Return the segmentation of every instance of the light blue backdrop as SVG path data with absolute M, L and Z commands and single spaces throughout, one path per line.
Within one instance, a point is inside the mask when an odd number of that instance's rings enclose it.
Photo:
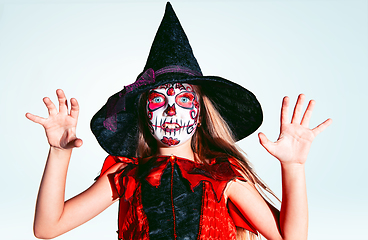
M 368 54 L 367 47 L 367 1 L 300 0 L 248 1 L 177 1 L 171 1 L 190 40 L 195 54 L 205 75 L 218 75 L 239 83 L 255 93 L 263 106 L 264 122 L 260 129 L 271 139 L 277 140 L 279 125 L 279 113 L 282 96 L 289 95 L 294 103 L 299 92 L 317 101 L 311 125 L 315 126 L 329 117 L 334 120 L 333 124 L 316 139 L 312 147 L 307 165 L 307 174 L 310 216 L 309 240 L 367 239 L 366 229 L 368 212 L 367 201 L 367 107 Z M 66 198 L 72 197 L 89 186 L 98 173 L 106 153 L 100 148 L 89 129 L 89 122 L 94 113 L 105 103 L 108 97 L 134 81 L 136 77 L 143 69 L 153 38 L 164 12 L 165 1 L 41 0 L 0 1 L 0 121 L 1 171 L 0 238 L 9 240 L 16 239 L 33 239 L 32 226 L 35 201 L 48 150 L 48 145 L 41 127 L 27 120 L 24 115 L 27 111 L 47 117 L 47 112 L 42 102 L 43 96 L 49 96 L 55 101 L 55 89 L 63 88 L 68 96 L 79 99 L 81 109 L 77 135 L 85 141 L 83 147 L 74 151 L 67 181 Z M 280 165 L 259 145 L 257 135 L 253 135 L 239 143 L 255 166 L 256 170 L 277 194 L 281 197 Z M 78 239 L 116 239 L 117 204 L 82 226 L 58 238 L 71 240 Z

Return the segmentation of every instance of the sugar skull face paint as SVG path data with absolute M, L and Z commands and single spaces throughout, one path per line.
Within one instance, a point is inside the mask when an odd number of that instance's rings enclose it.
M 149 124 L 153 136 L 165 146 L 177 146 L 191 139 L 197 127 L 199 112 L 200 109 L 197 97 L 192 85 L 184 83 L 169 83 L 150 90 L 147 101 L 147 115 L 149 120 Z

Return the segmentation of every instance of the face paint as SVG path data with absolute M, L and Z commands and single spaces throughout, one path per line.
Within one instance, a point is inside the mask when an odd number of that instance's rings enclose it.
M 177 146 L 184 143 L 192 137 L 197 127 L 199 112 L 199 105 L 197 97 L 192 85 L 184 83 L 169 83 L 150 90 L 147 102 L 147 115 L 149 120 L 149 124 L 153 136 L 165 146 Z

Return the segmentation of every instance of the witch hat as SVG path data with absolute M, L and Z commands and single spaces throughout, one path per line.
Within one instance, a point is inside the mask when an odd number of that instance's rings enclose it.
M 228 124 L 234 135 L 236 140 L 242 139 L 254 132 L 261 124 L 263 119 L 262 110 L 260 105 L 254 94 L 238 84 L 217 76 L 203 76 L 200 68 L 184 31 L 170 3 L 168 1 L 164 16 L 155 37 L 145 66 L 142 73 L 138 75 L 136 81 L 110 97 L 107 102 L 94 116 L 91 121 L 91 128 L 101 147 L 111 155 L 115 156 L 136 157 L 136 153 L 138 140 L 138 101 L 141 94 L 155 87 L 168 83 L 187 83 L 201 86 L 201 91 L 213 102 L 220 114 Z

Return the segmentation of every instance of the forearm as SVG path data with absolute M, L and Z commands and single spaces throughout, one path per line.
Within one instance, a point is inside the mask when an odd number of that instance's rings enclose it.
M 289 123 L 288 113 L 289 101 L 289 97 L 284 97 L 281 112 L 281 125 L 279 138 L 275 143 L 271 142 L 263 133 L 259 133 L 260 142 L 270 154 L 277 158 L 281 162 L 282 176 L 282 202 L 280 216 L 280 228 L 283 239 L 290 240 L 295 240 L 299 239 L 303 240 L 307 239 L 308 227 L 308 208 L 304 165 L 306 161 L 310 147 L 315 137 L 332 123 L 332 119 L 328 119 L 313 129 L 309 129 L 309 122 L 316 101 L 310 100 L 304 113 L 302 116 L 302 107 L 305 96 L 300 94 L 294 109 L 291 121 Z
M 282 174 L 282 202 L 280 216 L 280 226 L 283 239 L 290 239 L 294 240 L 299 239 L 307 239 L 308 227 L 308 208 L 306 186 L 305 173 L 304 164 L 281 164 Z
M 72 150 L 70 149 L 66 150 L 62 150 L 50 147 L 50 149 L 43 176 L 41 182 L 37 199 L 34 223 L 34 232 L 37 237 L 42 237 L 46 234 L 47 235 L 52 232 L 61 217 L 64 208 L 65 186 L 67 171 Z

